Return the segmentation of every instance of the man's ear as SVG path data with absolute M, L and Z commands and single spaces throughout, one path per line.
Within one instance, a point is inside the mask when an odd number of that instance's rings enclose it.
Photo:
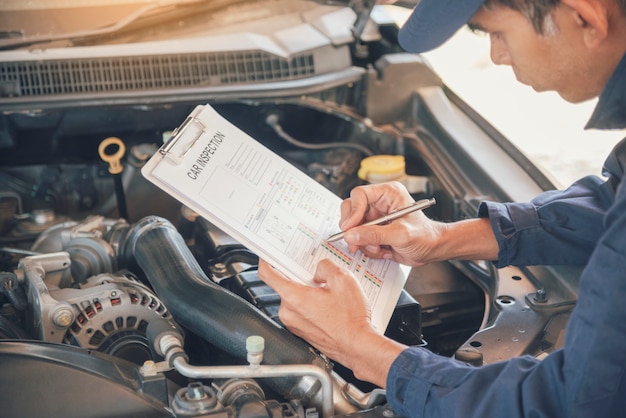
M 609 20 L 608 11 L 605 4 L 602 0 L 561 0 L 562 4 L 569 7 L 575 13 L 577 22 L 583 31 L 584 41 L 588 47 L 594 47 L 607 37 L 609 29 Z

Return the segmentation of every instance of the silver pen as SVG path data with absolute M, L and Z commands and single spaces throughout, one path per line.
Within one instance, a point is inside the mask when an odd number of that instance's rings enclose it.
M 363 226 L 378 225 L 383 224 L 389 222 L 406 215 L 415 211 L 422 210 L 434 205 L 436 202 L 434 198 L 429 199 L 424 199 L 414 202 L 408 206 L 404 208 L 396 210 L 386 215 L 374 220 L 365 223 L 358 226 Z M 345 231 L 343 231 L 332 235 L 325 240 L 328 242 L 332 242 L 337 241 L 343 238 Z

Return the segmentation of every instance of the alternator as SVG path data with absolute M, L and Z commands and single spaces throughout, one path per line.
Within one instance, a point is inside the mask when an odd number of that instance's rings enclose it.
M 60 288 L 46 283 L 65 282 L 54 277 L 67 274 L 71 266 L 69 255 L 66 251 L 23 258 L 17 272 L 23 274 L 22 280 L 27 293 L 30 319 L 34 336 L 45 341 L 64 343 L 105 352 L 140 364 L 152 357 L 145 334 L 146 328 L 150 321 L 160 317 L 171 321 L 171 316 L 164 305 L 151 290 L 136 279 L 128 272 L 115 274 L 105 273 L 90 277 L 86 282 L 74 287 Z

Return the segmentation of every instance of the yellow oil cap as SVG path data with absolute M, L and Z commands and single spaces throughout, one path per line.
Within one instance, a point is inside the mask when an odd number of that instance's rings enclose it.
M 405 166 L 405 160 L 403 155 L 373 155 L 362 160 L 357 174 L 360 179 L 367 181 L 371 183 L 376 183 L 401 179 L 406 175 Z

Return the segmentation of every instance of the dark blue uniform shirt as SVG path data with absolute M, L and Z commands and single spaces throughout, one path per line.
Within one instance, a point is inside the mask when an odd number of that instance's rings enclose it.
M 583 264 L 578 301 L 567 326 L 564 348 L 555 351 L 542 360 L 525 356 L 476 368 L 416 347 L 406 349 L 393 363 L 387 379 L 387 395 L 389 403 L 397 413 L 410 417 L 514 418 L 519 417 L 626 417 L 626 189 L 624 176 L 626 167 L 626 138 L 613 149 L 604 164 L 603 173 L 607 180 L 592 176 L 581 179 L 565 190 L 544 192 L 529 203 L 506 203 L 482 202 L 478 216 L 489 217 L 499 245 L 498 266 L 527 265 Z M 601 95 L 587 127 L 599 129 L 626 128 L 626 56 L 621 62 Z

